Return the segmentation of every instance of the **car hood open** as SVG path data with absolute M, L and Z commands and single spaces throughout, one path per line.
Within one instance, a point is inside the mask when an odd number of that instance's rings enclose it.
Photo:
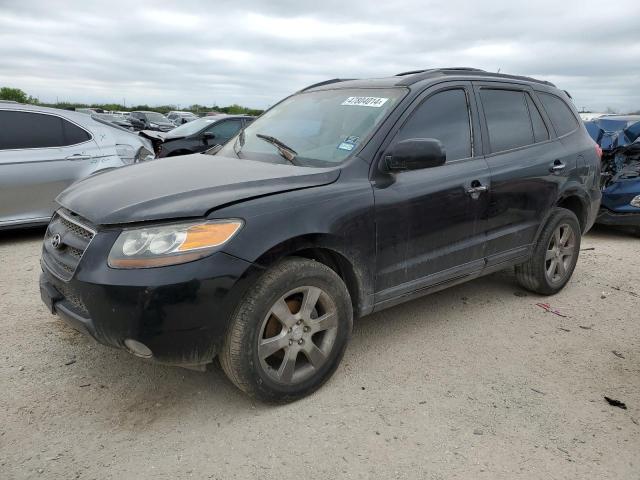
M 341 175 L 338 168 L 311 168 L 199 154 L 162 158 L 109 171 L 92 176 L 74 184 L 59 195 L 56 200 L 61 205 L 97 225 L 121 224 L 145 221 L 195 217 L 202 217 L 210 211 L 222 206 L 257 197 L 333 183 Z

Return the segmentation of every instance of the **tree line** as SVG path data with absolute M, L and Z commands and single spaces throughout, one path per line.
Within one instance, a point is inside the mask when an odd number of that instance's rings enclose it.
M 210 106 L 194 104 L 186 108 L 178 109 L 176 105 L 172 105 L 150 106 L 145 104 L 132 106 L 125 106 L 121 104 L 113 103 L 108 103 L 102 104 L 96 103 L 90 104 L 70 102 L 60 102 L 52 103 L 40 102 L 39 99 L 28 94 L 19 88 L 0 87 L 0 100 L 14 101 L 19 103 L 39 105 L 41 106 L 71 110 L 78 108 L 92 108 L 113 111 L 125 111 L 148 110 L 156 111 L 165 114 L 170 111 L 181 110 L 196 113 L 204 113 L 213 111 L 228 114 L 246 114 L 256 116 L 261 114 L 264 111 L 260 109 L 254 109 L 236 104 L 225 106 Z

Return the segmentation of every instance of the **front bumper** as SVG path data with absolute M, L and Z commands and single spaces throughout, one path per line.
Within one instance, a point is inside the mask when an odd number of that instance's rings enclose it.
M 125 340 L 130 339 L 143 344 L 152 352 L 152 359 L 160 363 L 190 367 L 199 367 L 211 362 L 221 347 L 231 314 L 260 269 L 245 261 L 220 252 L 200 260 L 181 265 L 140 270 L 117 270 L 109 268 L 104 259 L 97 263 L 89 254 L 95 249 L 89 249 L 73 278 L 67 282 L 58 279 L 44 265 L 40 280 L 41 297 L 48 308 L 75 329 L 108 346 L 126 349 Z
M 627 226 L 640 227 L 640 212 L 630 212 L 618 213 L 603 207 L 599 211 L 596 223 L 604 225 L 617 226 Z

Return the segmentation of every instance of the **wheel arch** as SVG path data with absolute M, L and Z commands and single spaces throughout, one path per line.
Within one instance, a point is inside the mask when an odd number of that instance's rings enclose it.
M 589 208 L 589 203 L 587 199 L 576 190 L 568 190 L 562 194 L 556 203 L 556 207 L 564 208 L 573 212 L 578 219 L 583 234 L 587 228 Z
M 366 274 L 359 266 L 355 255 L 342 245 L 338 238 L 327 234 L 306 234 L 286 240 L 272 247 L 261 255 L 254 263 L 266 268 L 287 257 L 297 256 L 317 261 L 327 266 L 337 273 L 344 282 L 350 294 L 354 312 L 354 317 L 358 317 L 370 312 L 372 308 L 367 292 L 371 291 Z

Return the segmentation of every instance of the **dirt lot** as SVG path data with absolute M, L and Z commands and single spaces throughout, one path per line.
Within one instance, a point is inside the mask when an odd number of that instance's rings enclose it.
M 153 365 L 85 338 L 45 311 L 36 288 L 41 231 L 0 235 L 0 354 L 0 479 L 43 478 L 121 479 L 232 478 L 288 479 L 372 478 L 443 479 L 584 478 L 639 479 L 640 471 L 640 240 L 605 229 L 587 235 L 573 280 L 561 294 L 547 300 L 518 290 L 510 273 L 503 273 L 463 285 L 357 321 L 353 341 L 335 377 L 317 394 L 289 406 L 273 407 L 254 403 L 234 388 L 216 367 L 204 373 Z M 567 317 L 544 312 L 536 303 L 547 301 Z M 604 395 L 627 403 L 627 411 L 607 405 Z

